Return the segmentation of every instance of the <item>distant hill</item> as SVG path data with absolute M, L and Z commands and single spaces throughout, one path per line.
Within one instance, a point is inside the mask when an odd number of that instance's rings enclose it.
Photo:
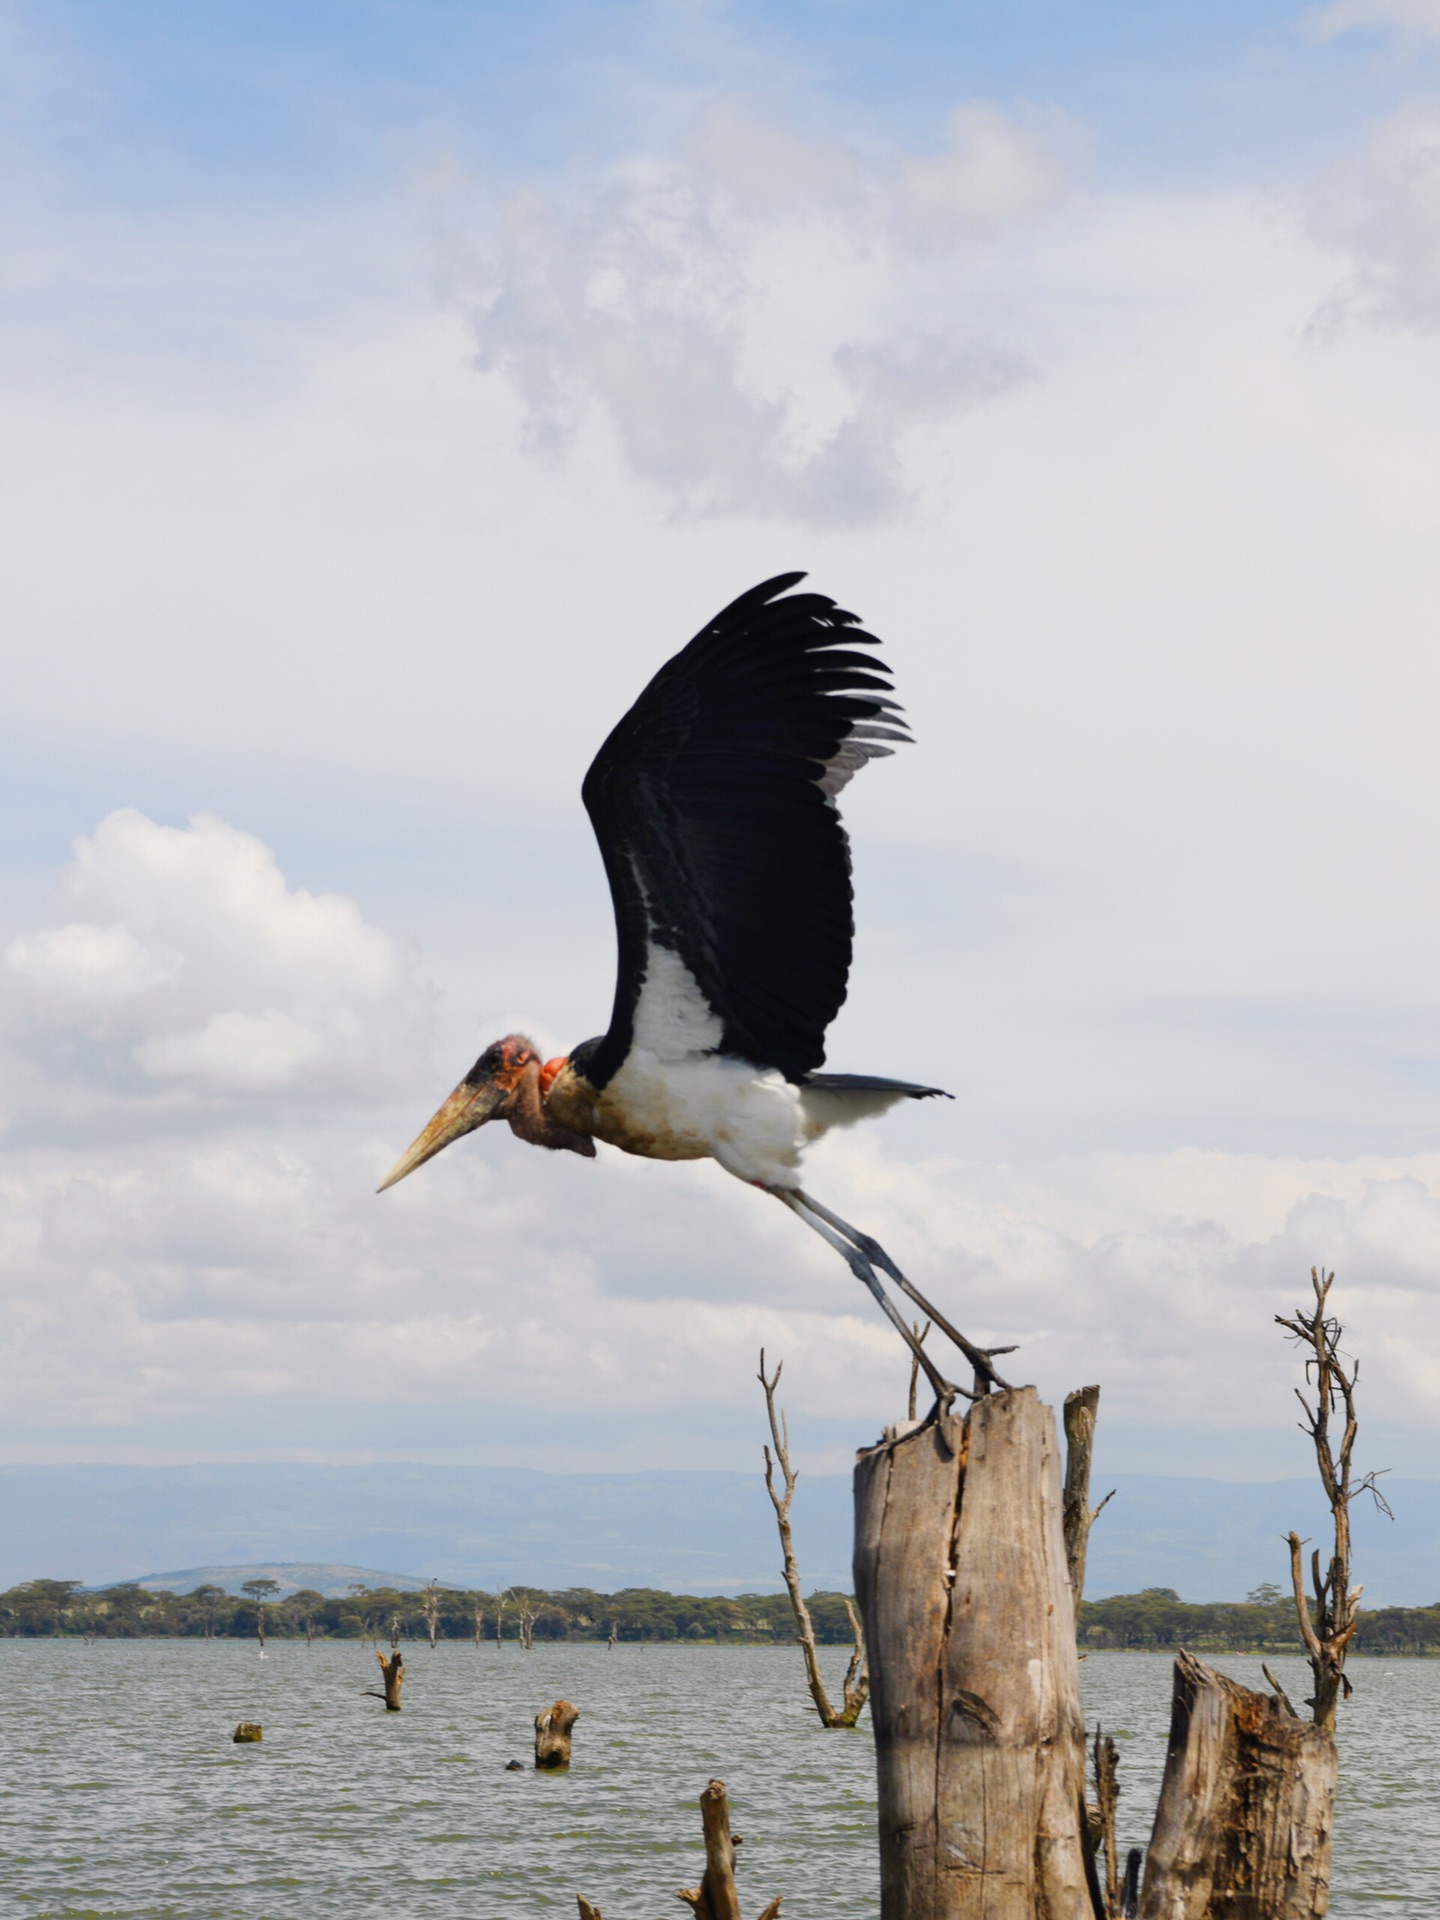
M 278 1601 L 302 1590 L 317 1593 L 327 1598 L 344 1598 L 356 1585 L 371 1588 L 388 1588 L 398 1592 L 420 1592 L 426 1581 L 414 1575 L 397 1574 L 374 1569 L 332 1564 L 276 1563 L 235 1566 L 207 1566 L 149 1575 L 133 1583 L 149 1591 L 188 1594 L 203 1584 L 217 1586 L 230 1595 L 239 1595 L 246 1581 L 264 1578 L 276 1580 L 280 1591 L 272 1597 Z
M 0 1588 L 34 1577 L 76 1578 L 91 1586 L 136 1579 L 168 1582 L 264 1568 L 277 1578 L 333 1568 L 375 1584 L 399 1577 L 365 1569 L 399 1569 L 413 1585 L 433 1576 L 459 1586 L 591 1587 L 606 1592 L 641 1586 L 704 1594 L 775 1591 L 779 1556 L 772 1512 L 759 1473 L 550 1474 L 528 1469 L 383 1464 L 360 1467 L 252 1464 L 192 1467 L 0 1466 Z M 1285 1582 L 1288 1563 L 1281 1536 L 1292 1527 L 1318 1539 L 1327 1517 L 1311 1480 L 1253 1483 L 1131 1475 L 1097 1477 L 1096 1493 L 1119 1489 L 1092 1533 L 1087 1591 L 1094 1598 L 1162 1585 L 1196 1601 L 1239 1598 L 1266 1581 Z M 1354 1510 L 1357 1571 L 1369 1605 L 1428 1605 L 1440 1599 L 1440 1481 L 1396 1480 L 1384 1483 L 1397 1517 L 1393 1525 L 1360 1501 Z M 850 1477 L 802 1473 L 793 1510 L 800 1561 L 807 1587 L 848 1588 L 852 1517 Z

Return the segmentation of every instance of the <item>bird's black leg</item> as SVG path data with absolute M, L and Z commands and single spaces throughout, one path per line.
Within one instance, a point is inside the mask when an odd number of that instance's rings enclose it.
M 853 1273 L 869 1290 L 900 1333 L 925 1373 L 941 1405 L 948 1406 L 958 1392 L 975 1398 L 944 1378 L 884 1289 L 866 1251 L 841 1235 L 812 1203 L 795 1190 L 770 1185 L 765 1189 L 785 1204 L 842 1256 Z
M 956 1330 L 899 1269 L 877 1241 L 856 1229 L 805 1193 L 797 1191 L 796 1196 L 804 1208 L 817 1217 L 894 1281 L 965 1355 L 975 1369 L 977 1386 L 983 1392 L 989 1385 L 1005 1391 L 1009 1384 L 1000 1377 L 991 1364 L 995 1356 L 1016 1350 L 1011 1346 L 988 1350 L 979 1348 Z

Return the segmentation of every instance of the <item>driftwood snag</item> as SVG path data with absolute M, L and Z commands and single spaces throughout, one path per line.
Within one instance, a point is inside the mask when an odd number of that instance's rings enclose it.
M 1053 1414 L 1029 1387 L 982 1397 L 963 1421 L 944 1413 L 860 1455 L 855 1472 L 855 1577 L 870 1658 L 879 1791 L 882 1920 L 1090 1920 L 1101 1905 L 1085 1843 L 1085 1745 L 1071 1589 L 1062 1528 L 1058 1446 Z
M 233 1737 L 233 1743 L 253 1743 L 260 1742 L 263 1737 L 262 1726 L 258 1723 L 241 1722 L 236 1728 Z
M 1329 1731 L 1286 1714 L 1277 1702 L 1243 1686 L 1182 1652 L 1176 1660 L 1171 1730 L 1161 1794 L 1147 1859 L 1139 1920 L 1310 1920 L 1328 1910 L 1332 1811 L 1337 1768 L 1336 1746 Z
M 376 1654 L 383 1676 L 383 1699 L 387 1711 L 397 1712 L 401 1710 L 401 1692 L 404 1675 L 402 1655 L 397 1648 L 387 1662 L 385 1655 L 377 1650 Z
M 560 1770 L 568 1768 L 571 1762 L 572 1730 L 580 1715 L 578 1707 L 561 1698 L 550 1708 L 538 1714 L 535 1719 L 535 1768 L 545 1770 Z
M 731 1833 L 727 1792 L 723 1782 L 712 1778 L 700 1797 L 706 1856 L 706 1870 L 699 1889 L 678 1891 L 677 1898 L 691 1908 L 699 1920 L 743 1920 L 734 1876 L 735 1848 L 739 1842 Z M 758 1920 L 776 1920 L 781 1908 L 781 1897 L 777 1896 L 764 1909 Z

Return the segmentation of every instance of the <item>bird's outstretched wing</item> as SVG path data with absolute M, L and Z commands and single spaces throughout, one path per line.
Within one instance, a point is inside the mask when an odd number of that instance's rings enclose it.
M 614 901 L 619 948 L 616 998 L 608 1034 L 585 1048 L 584 1073 L 593 1086 L 604 1087 L 630 1052 L 639 1015 L 646 1045 L 659 1019 L 677 1052 L 715 1050 L 801 1078 L 824 1063 L 824 1032 L 845 999 L 853 936 L 850 848 L 833 799 L 860 766 L 909 738 L 882 661 L 855 648 L 878 643 L 822 594 L 787 592 L 805 576 L 794 572 L 766 582 L 734 601 L 659 671 L 601 748 L 584 781 L 583 798 L 598 838 Z

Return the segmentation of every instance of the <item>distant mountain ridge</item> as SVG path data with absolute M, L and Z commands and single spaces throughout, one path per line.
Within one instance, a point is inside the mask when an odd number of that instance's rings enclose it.
M 389 1464 L 355 1467 L 263 1464 L 177 1467 L 0 1466 L 0 1587 L 33 1577 L 78 1578 L 88 1587 L 156 1577 L 155 1569 L 207 1570 L 273 1568 L 397 1569 L 374 1577 L 485 1588 L 527 1583 L 544 1589 L 649 1587 L 702 1594 L 774 1591 L 781 1570 L 773 1517 L 760 1474 L 687 1472 L 552 1474 L 530 1469 Z M 1104 1475 L 1095 1491 L 1118 1490 L 1091 1535 L 1087 1592 L 1092 1598 L 1164 1585 L 1193 1600 L 1237 1599 L 1266 1581 L 1285 1582 L 1289 1565 L 1282 1537 L 1291 1527 L 1318 1540 L 1327 1519 L 1317 1485 L 1308 1480 L 1250 1483 L 1140 1475 Z M 1354 1509 L 1357 1577 L 1365 1583 L 1367 1605 L 1428 1605 L 1440 1598 L 1440 1481 L 1386 1480 L 1394 1525 L 1359 1501 Z M 806 1587 L 849 1589 L 852 1515 L 850 1476 L 801 1473 L 793 1515 Z
M 272 1598 L 282 1600 L 299 1591 L 315 1592 L 326 1598 L 343 1598 L 355 1587 L 384 1588 L 403 1593 L 421 1591 L 427 1582 L 418 1576 L 392 1573 L 376 1569 L 330 1564 L 275 1562 L 241 1565 L 197 1567 L 147 1575 L 132 1583 L 152 1592 L 192 1593 L 200 1585 L 213 1585 L 232 1595 L 241 1595 L 245 1582 L 258 1579 L 274 1579 L 279 1590 Z

